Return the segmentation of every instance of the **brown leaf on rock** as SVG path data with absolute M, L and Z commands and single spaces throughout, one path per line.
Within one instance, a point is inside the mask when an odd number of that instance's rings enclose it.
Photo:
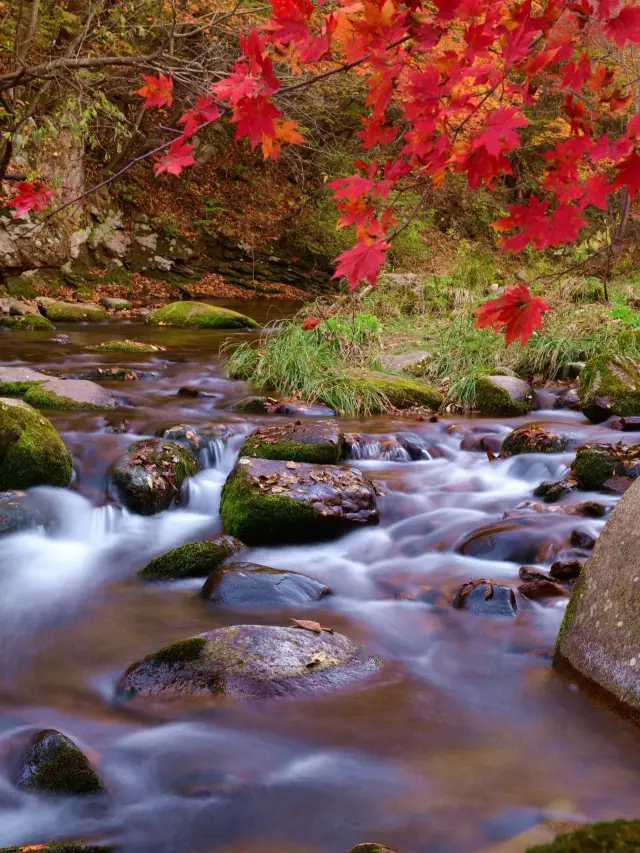
M 334 633 L 334 630 L 323 626 L 318 622 L 310 620 L 302 620 L 294 618 L 289 619 L 293 623 L 292 627 L 310 631 L 316 633 L 320 633 L 324 631 L 330 633 Z

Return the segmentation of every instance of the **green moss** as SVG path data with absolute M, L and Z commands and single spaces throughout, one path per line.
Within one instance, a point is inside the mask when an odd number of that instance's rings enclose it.
M 560 835 L 551 843 L 530 848 L 526 853 L 636 853 L 640 848 L 640 821 L 619 821 L 597 823 L 566 834 Z
M 24 400 L 30 405 L 36 408 L 67 410 L 88 410 L 93 411 L 111 409 L 113 406 L 86 402 L 79 402 L 71 398 L 61 396 L 51 391 L 47 390 L 38 384 L 33 384 L 24 395 Z
M 268 405 L 266 398 L 261 396 L 251 396 L 235 402 L 229 407 L 233 411 L 250 414 L 266 414 Z
M 23 786 L 25 790 L 32 790 L 45 793 L 74 795 L 99 793 L 105 790 L 102 781 L 82 751 L 66 737 L 58 736 L 57 742 L 48 750 L 45 759 L 38 762 L 35 769 Z
M 480 412 L 487 415 L 497 417 L 526 414 L 531 410 L 528 403 L 515 400 L 506 390 L 494 384 L 488 377 L 480 376 L 475 381 L 475 393 L 476 405 Z
M 337 444 L 326 443 L 308 444 L 288 439 L 284 439 L 273 442 L 262 441 L 260 435 L 248 437 L 241 450 L 241 455 L 267 459 L 324 464 L 336 464 L 343 455 L 344 443 L 343 439 Z
M 160 350 L 160 347 L 154 345 L 132 340 L 114 340 L 101 343 L 97 345 L 87 347 L 87 350 L 99 352 L 156 352 Z
M 416 406 L 438 410 L 444 401 L 443 395 L 434 388 L 416 379 L 390 374 L 372 372 L 370 373 L 354 373 L 351 377 L 352 384 L 361 392 L 377 393 L 385 397 L 390 406 L 400 409 L 410 408 Z
M 153 559 L 137 573 L 144 580 L 166 580 L 205 576 L 242 547 L 241 543 L 231 537 L 220 536 L 210 541 L 194 542 L 183 545 Z
M 31 314 L 17 318 L 12 327 L 15 331 L 51 331 L 55 330 L 55 325 L 46 318 L 39 314 Z
M 0 328 L 13 328 L 16 324 L 19 318 L 12 316 L 4 315 L 0 315 Z
M 197 329 L 218 329 L 255 328 L 259 325 L 252 319 L 240 313 L 216 306 L 195 302 L 184 301 L 169 304 L 153 312 L 146 318 L 145 322 L 150 325 Z
M 47 305 L 44 309 L 48 319 L 54 322 L 99 322 L 103 320 L 107 317 L 106 311 L 100 306 L 59 302 L 55 302 Z
M 196 636 L 175 642 L 152 653 L 144 658 L 144 662 L 152 663 L 169 664 L 169 665 L 197 660 L 200 656 L 207 644 L 206 638 Z
M 576 457 L 572 465 L 572 471 L 580 488 L 593 491 L 601 489 L 605 482 L 615 474 L 617 470 L 622 468 L 620 461 L 608 453 L 605 446 L 594 445 L 592 447 L 578 450 Z
M 300 539 L 308 538 L 309 532 L 315 528 L 317 522 L 313 508 L 305 502 L 296 500 L 284 495 L 264 495 L 247 483 L 245 473 L 237 467 L 230 475 L 222 489 L 220 510 L 225 532 L 239 539 L 248 545 L 263 544 L 269 540 L 277 541 L 290 538 L 293 530 Z
M 621 356 L 613 357 L 602 355 L 589 360 L 581 372 L 578 391 L 583 412 L 591 421 L 600 422 L 610 415 L 631 416 L 640 414 L 640 364 L 635 358 Z M 605 408 L 602 404 L 603 399 L 607 404 Z
M 5 382 L 0 382 L 0 396 L 23 397 L 30 388 L 37 387 L 40 382 L 27 381 Z
M 567 629 L 575 617 L 586 583 L 584 573 L 582 571 L 574 584 L 571 592 L 571 596 L 567 605 L 557 638 L 554 653 L 557 658 L 561 653 L 561 644 Z
M 70 480 L 73 466 L 73 459 L 56 431 L 49 421 L 33 409 L 23 404 L 11 404 L 0 401 L 0 490 L 23 489 L 38 485 L 67 486 Z

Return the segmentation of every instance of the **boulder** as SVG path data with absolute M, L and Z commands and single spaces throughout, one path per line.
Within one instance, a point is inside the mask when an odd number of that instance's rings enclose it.
M 131 308 L 131 304 L 128 300 L 121 298 L 105 297 L 100 300 L 101 305 L 108 310 L 115 311 L 122 311 Z
M 145 379 L 157 378 L 158 374 L 154 374 L 150 372 L 143 373 L 129 368 L 114 366 L 112 367 L 98 367 L 76 375 L 75 378 L 93 381 L 137 381 Z M 73 379 L 74 375 L 62 377 L 66 379 Z
M 19 491 L 6 491 L 0 493 L 0 536 L 1 536 L 37 526 L 37 520 L 33 513 L 24 508 L 24 504 L 26 493 Z
M 354 389 L 362 393 L 372 392 L 382 395 L 392 408 L 405 409 L 416 407 L 438 410 L 444 401 L 443 395 L 435 388 L 417 379 L 388 373 L 372 371 L 354 371 L 351 375 L 351 379 Z
M 381 659 L 344 636 L 327 630 L 319 632 L 297 628 L 257 625 L 241 625 L 219 629 L 180 641 L 149 655 L 141 661 L 132 665 L 117 683 L 117 694 L 123 698 L 141 697 L 166 699 L 178 696 L 224 696 L 243 699 L 289 697 L 325 692 L 369 677 L 381 668 Z
M 543 525 L 527 516 L 492 522 L 476 529 L 465 535 L 456 547 L 457 551 L 466 556 L 489 560 L 510 561 L 523 564 L 542 562 L 553 558 L 568 544 L 570 531 L 571 520 L 561 515 L 549 515 L 548 521 Z
M 221 502 L 221 514 L 225 531 L 249 545 L 320 540 L 330 538 L 365 524 L 376 524 L 379 519 L 373 487 L 356 468 L 277 461 L 245 457 L 240 457 L 222 489 Z
M 429 363 L 432 359 L 431 353 L 423 350 L 414 350 L 399 354 L 381 355 L 380 362 L 384 370 L 392 372 L 404 372 L 416 376 L 425 376 Z
M 575 411 L 579 411 L 581 407 L 580 398 L 576 390 L 571 389 L 557 396 L 554 402 L 554 409 L 567 409 Z
M 577 489 L 575 479 L 571 478 L 566 478 L 555 482 L 544 482 L 540 484 L 533 491 L 534 496 L 541 498 L 548 503 L 554 503 L 560 500 L 564 497 Z
M 71 478 L 73 463 L 73 459 L 52 424 L 37 411 L 23 402 L 14 399 L 0 398 L 0 490 L 19 490 L 38 485 L 67 486 Z
M 204 303 L 184 301 L 171 303 L 150 313 L 144 321 L 149 325 L 195 329 L 217 329 L 258 328 L 257 322 L 249 317 L 235 311 Z
M 283 401 L 275 408 L 275 414 L 302 417 L 332 417 L 336 415 L 335 410 L 327 406 L 311 403 L 306 403 L 299 401 Z
M 283 571 L 253 563 L 243 562 L 233 562 L 215 569 L 208 578 L 200 593 L 201 598 L 223 606 L 251 607 L 255 608 L 270 607 L 289 607 L 314 603 L 332 592 L 330 588 L 316 579 L 294 571 Z
M 122 339 L 124 340 L 113 340 L 105 341 L 99 344 L 85 348 L 90 351 L 101 352 L 125 352 L 138 353 L 157 352 L 162 350 L 163 348 L 159 346 L 134 340 Z
M 476 391 L 476 407 L 483 414 L 498 417 L 523 415 L 531 411 L 533 396 L 532 388 L 525 382 L 517 377 L 500 375 L 491 375 L 477 378 L 475 387 Z
M 86 303 L 76 303 L 55 302 L 41 305 L 41 308 L 47 318 L 53 322 L 100 322 L 106 319 L 107 315 L 105 310 L 97 305 Z
M 627 416 L 640 415 L 640 362 L 634 358 L 622 356 L 611 357 L 602 355 L 589 360 L 580 374 L 579 393 L 581 408 L 586 417 L 594 423 L 600 423 L 612 415 Z
M 81 409 L 98 410 L 117 408 L 118 402 L 111 392 L 88 380 L 70 380 L 52 377 L 26 367 L 0 367 L 0 394 L 23 397 L 26 403 L 38 408 L 50 408 L 74 410 Z
M 572 475 L 580 489 L 591 491 L 606 488 L 610 481 L 615 478 L 629 478 L 634 479 L 640 475 L 640 444 L 635 445 L 609 444 L 600 443 L 587 447 L 579 448 L 572 466 Z
M 510 434 L 506 436 L 502 444 L 501 455 L 507 457 L 524 453 L 554 453 L 566 451 L 570 444 L 569 437 L 558 435 L 539 424 L 533 423 L 516 428 Z
M 166 509 L 179 498 L 181 487 L 186 479 L 201 470 L 200 464 L 188 450 L 175 443 L 156 438 L 138 441 L 130 445 L 123 457 L 112 467 L 111 480 L 117 494 L 124 505 L 132 511 L 145 515 L 153 514 Z
M 574 529 L 571 533 L 570 540 L 570 545 L 574 548 L 585 550 L 592 550 L 596 542 L 596 538 L 586 531 L 578 529 Z
M 549 573 L 552 578 L 563 582 L 575 580 L 579 575 L 584 565 L 583 561 L 576 559 L 556 560 L 551 566 Z
M 549 579 L 536 578 L 525 582 L 518 587 L 518 592 L 524 597 L 531 600 L 539 600 L 548 598 L 568 596 L 568 591 L 559 584 Z
M 461 586 L 456 592 L 452 602 L 453 608 L 462 610 L 479 615 L 507 617 L 512 617 L 516 615 L 517 609 L 515 594 L 510 587 L 484 579 L 476 579 Z
M 230 536 L 220 535 L 211 540 L 187 543 L 154 558 L 138 572 L 138 576 L 145 580 L 162 581 L 206 576 L 230 557 L 244 548 L 242 543 Z
M 52 728 L 35 732 L 22 757 L 20 770 L 17 780 L 17 786 L 25 791 L 62 795 L 96 794 L 105 791 L 104 783 L 83 752 L 67 737 Z
M 0 327 L 9 328 L 14 331 L 51 331 L 55 330 L 55 326 L 46 318 L 39 314 L 29 314 L 19 317 L 14 316 L 6 317 L 0 317 Z
M 526 853 L 636 853 L 640 848 L 640 821 L 630 821 L 619 820 L 589 825 L 568 833 L 559 835 L 551 842 L 530 848 Z
M 179 424 L 167 428 L 163 427 L 157 430 L 156 435 L 167 440 L 185 447 L 195 454 L 207 449 L 212 441 L 225 441 L 233 434 L 231 429 L 226 425 L 213 423 L 196 427 L 188 424 Z
M 335 421 L 322 421 L 304 424 L 299 422 L 260 428 L 246 439 L 239 455 L 268 459 L 325 464 L 336 464 L 344 454 L 345 445 L 343 432 Z
M 638 676 L 640 657 L 638 638 L 640 634 L 640 612 L 638 608 L 640 593 L 640 573 L 638 569 L 638 555 L 640 547 L 640 529 L 638 522 L 640 511 L 640 483 L 635 481 L 613 510 L 575 584 L 560 632 L 556 649 L 556 660 L 559 665 L 568 664 L 590 681 L 636 711 L 640 711 L 640 680 Z
M 265 414 L 274 412 L 277 406 L 277 400 L 261 396 L 252 395 L 236 401 L 229 406 L 230 410 L 237 412 L 249 414 Z

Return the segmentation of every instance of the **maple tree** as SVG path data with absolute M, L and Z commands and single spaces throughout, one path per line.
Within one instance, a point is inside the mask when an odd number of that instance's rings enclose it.
M 640 116 L 632 114 L 633 89 L 613 59 L 615 51 L 640 42 L 640 5 L 631 0 L 327 0 L 270 0 L 269 15 L 238 37 L 238 55 L 221 78 L 193 93 L 192 102 L 176 122 L 183 130 L 153 151 L 156 174 L 178 175 L 197 160 L 193 136 L 217 120 L 234 124 L 236 140 L 247 139 L 252 149 L 260 147 L 265 158 L 277 159 L 284 144 L 305 144 L 304 132 L 286 112 L 292 96 L 339 72 L 355 74 L 364 89 L 360 138 L 364 157 L 354 163 L 354 173 L 329 182 L 340 214 L 339 227 L 354 226 L 355 244 L 336 259 L 335 277 L 345 276 L 353 289 L 363 280 L 375 285 L 392 241 L 408 224 L 399 217 L 401 195 L 410 189 L 422 195 L 412 214 L 449 173 L 465 174 L 470 191 L 482 185 L 492 190 L 514 172 L 514 163 L 540 99 L 552 100 L 558 117 L 555 136 L 542 155 L 543 171 L 537 186 L 494 223 L 503 250 L 517 253 L 529 246 L 541 250 L 577 241 L 596 210 L 607 210 L 612 194 L 623 191 L 632 199 L 640 189 Z M 477 325 L 504 328 L 507 343 L 519 338 L 524 344 L 548 308 L 543 300 L 518 283 L 480 308 Z M 157 74 L 143 74 L 144 85 L 135 91 L 146 108 L 167 109 L 174 101 L 176 86 L 173 75 L 156 63 Z M 14 200 L 15 211 L 42 210 L 52 191 L 35 183 L 20 186 Z M 622 130 L 612 135 L 610 119 L 619 114 Z

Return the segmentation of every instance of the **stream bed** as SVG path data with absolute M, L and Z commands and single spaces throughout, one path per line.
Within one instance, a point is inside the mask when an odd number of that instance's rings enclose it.
M 486 453 L 460 449 L 468 429 L 500 436 L 531 420 L 569 430 L 585 440 L 633 441 L 633 436 L 590 424 L 578 412 L 546 410 L 510 420 L 450 417 L 431 422 L 405 418 L 344 419 L 344 430 L 363 435 L 354 461 L 380 489 L 381 522 L 328 543 L 252 549 L 243 559 L 281 569 L 299 570 L 328 584 L 335 593 L 309 609 L 233 612 L 197 598 L 202 580 L 153 585 L 141 583 L 135 574 L 150 558 L 183 543 L 219 533 L 219 492 L 245 436 L 256 426 L 291 421 L 291 417 L 238 415 L 227 406 L 248 393 L 245 383 L 226 380 L 221 345 L 231 336 L 244 341 L 254 333 L 198 332 L 114 323 L 60 327 L 70 342 L 56 345 L 47 333 L 0 334 L 0 363 L 20 364 L 72 376 L 93 367 L 124 366 L 154 373 L 153 380 L 105 383 L 124 403 L 116 412 L 47 412 L 75 458 L 75 479 L 69 489 L 33 489 L 33 499 L 54 520 L 50 529 L 15 533 L 0 540 L 0 736 L 7 745 L 23 727 L 59 728 L 95 760 L 111 794 L 108 799 L 43 797 L 14 788 L 6 749 L 0 749 L 0 847 L 74 838 L 114 841 L 124 853 L 342 853 L 360 841 L 375 840 L 409 853 L 483 853 L 544 820 L 583 821 L 638 815 L 640 757 L 635 729 L 587 697 L 551 667 L 551 655 L 567 598 L 530 602 L 519 597 L 515 619 L 481 617 L 448 606 L 457 586 L 478 577 L 518 586 L 521 564 L 548 569 L 577 525 L 596 537 L 605 521 L 524 509 L 517 522 L 504 516 L 529 500 L 540 481 L 561 479 L 574 454 L 531 454 L 490 461 Z M 114 684 L 130 664 L 177 639 L 233 624 L 288 625 L 291 617 L 317 620 L 375 651 L 387 664 L 373 679 L 327 694 L 284 700 L 126 704 L 114 700 Z M 187 505 L 149 517 L 135 516 L 114 505 L 107 492 L 108 468 L 131 442 L 174 424 L 228 423 L 233 438 L 210 445 L 200 459 L 206 468 L 189 482 Z M 86 346 L 117 338 L 132 338 L 168 347 L 164 353 L 87 353 Z M 384 460 L 384 436 L 406 436 L 424 452 L 418 461 Z M 248 311 L 261 322 L 294 311 L 295 305 L 254 301 Z M 613 506 L 615 496 L 583 493 L 566 500 L 594 500 Z M 213 395 L 193 398 L 176 394 L 182 386 L 194 386 Z M 461 543 L 473 540 L 473 557 L 460 553 Z M 247 304 L 222 304 L 247 312 Z

